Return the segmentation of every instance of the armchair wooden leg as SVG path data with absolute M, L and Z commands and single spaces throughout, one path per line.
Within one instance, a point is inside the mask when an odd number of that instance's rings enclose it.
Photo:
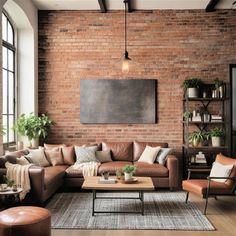
M 185 203 L 187 203 L 189 195 L 189 192 L 187 192 L 186 195 Z

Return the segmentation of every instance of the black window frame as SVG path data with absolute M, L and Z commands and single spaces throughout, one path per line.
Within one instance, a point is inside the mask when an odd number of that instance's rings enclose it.
M 13 131 L 14 137 L 13 141 L 10 141 L 10 132 L 13 127 L 10 127 L 9 121 L 11 116 L 13 116 L 13 124 L 15 124 L 16 118 L 16 67 L 15 63 L 16 57 L 15 36 L 15 30 L 13 25 L 9 17 L 6 12 L 3 11 L 1 14 L 5 16 L 7 20 L 6 29 L 7 41 L 8 39 L 8 31 L 9 33 L 8 24 L 9 23 L 12 30 L 13 44 L 10 43 L 2 38 L 2 54 L 5 47 L 8 50 L 12 51 L 13 55 L 13 70 L 9 70 L 8 57 L 8 52 L 7 55 L 7 68 L 3 68 L 3 58 L 2 61 L 2 77 L 4 72 L 4 70 L 7 74 L 7 113 L 3 113 L 3 110 L 2 113 L 2 123 L 3 121 L 3 116 L 7 117 L 7 126 L 3 126 L 5 134 L 7 137 L 7 142 L 3 142 L 3 146 L 5 150 L 6 149 L 11 146 L 16 144 L 16 134 L 14 130 Z M 12 73 L 13 77 L 13 113 L 10 113 L 9 110 L 10 105 L 9 100 L 9 88 L 8 90 L 10 73 Z M 3 81 L 3 76 L 2 78 L 2 83 Z

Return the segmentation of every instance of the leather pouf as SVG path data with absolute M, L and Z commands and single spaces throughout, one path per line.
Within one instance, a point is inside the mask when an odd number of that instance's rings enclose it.
M 0 213 L 0 235 L 3 236 L 51 236 L 51 216 L 50 212 L 46 209 L 38 207 L 26 206 L 22 206 L 20 207 L 16 207 L 10 208 L 1 212 Z

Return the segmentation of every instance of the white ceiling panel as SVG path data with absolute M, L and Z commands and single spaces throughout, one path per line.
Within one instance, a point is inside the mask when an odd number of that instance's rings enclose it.
M 205 9 L 210 0 L 134 0 L 132 1 L 134 9 L 139 10 L 165 9 Z M 98 5 L 98 0 L 32 0 L 35 4 L 40 10 L 100 10 L 99 3 Z M 113 10 L 124 9 L 124 5 L 123 0 L 106 0 L 106 3 L 108 10 Z M 235 0 L 220 0 L 216 7 L 216 8 L 221 9 L 232 9 L 232 4 Z

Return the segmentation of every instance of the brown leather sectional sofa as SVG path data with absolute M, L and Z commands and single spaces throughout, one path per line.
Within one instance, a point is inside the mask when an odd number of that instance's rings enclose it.
M 102 163 L 97 171 L 100 174 L 105 171 L 109 171 L 111 175 L 115 173 L 118 168 L 122 168 L 124 165 L 133 164 L 137 166 L 136 176 L 147 176 L 152 178 L 155 187 L 168 188 L 173 189 L 178 187 L 179 175 L 178 159 L 173 155 L 168 155 L 166 165 L 162 165 L 157 163 L 149 164 L 141 162 L 137 162 L 146 146 L 146 145 L 153 146 L 169 147 L 167 143 L 149 142 L 139 142 L 136 141 L 132 142 L 104 142 L 99 145 L 100 150 L 106 150 L 110 148 L 113 162 Z M 60 186 L 77 187 L 81 187 L 84 180 L 82 174 L 68 174 L 65 170 L 70 166 L 66 165 L 57 165 L 59 166 L 42 167 L 34 166 L 30 167 L 29 172 L 31 184 L 31 191 L 27 196 L 26 200 L 32 200 L 38 203 L 43 203 L 55 193 Z M 23 150 L 10 153 L 0 158 L 0 181 L 3 174 L 6 174 L 5 163 L 7 161 L 12 163 L 16 163 L 16 157 L 19 157 L 28 153 L 28 150 Z

